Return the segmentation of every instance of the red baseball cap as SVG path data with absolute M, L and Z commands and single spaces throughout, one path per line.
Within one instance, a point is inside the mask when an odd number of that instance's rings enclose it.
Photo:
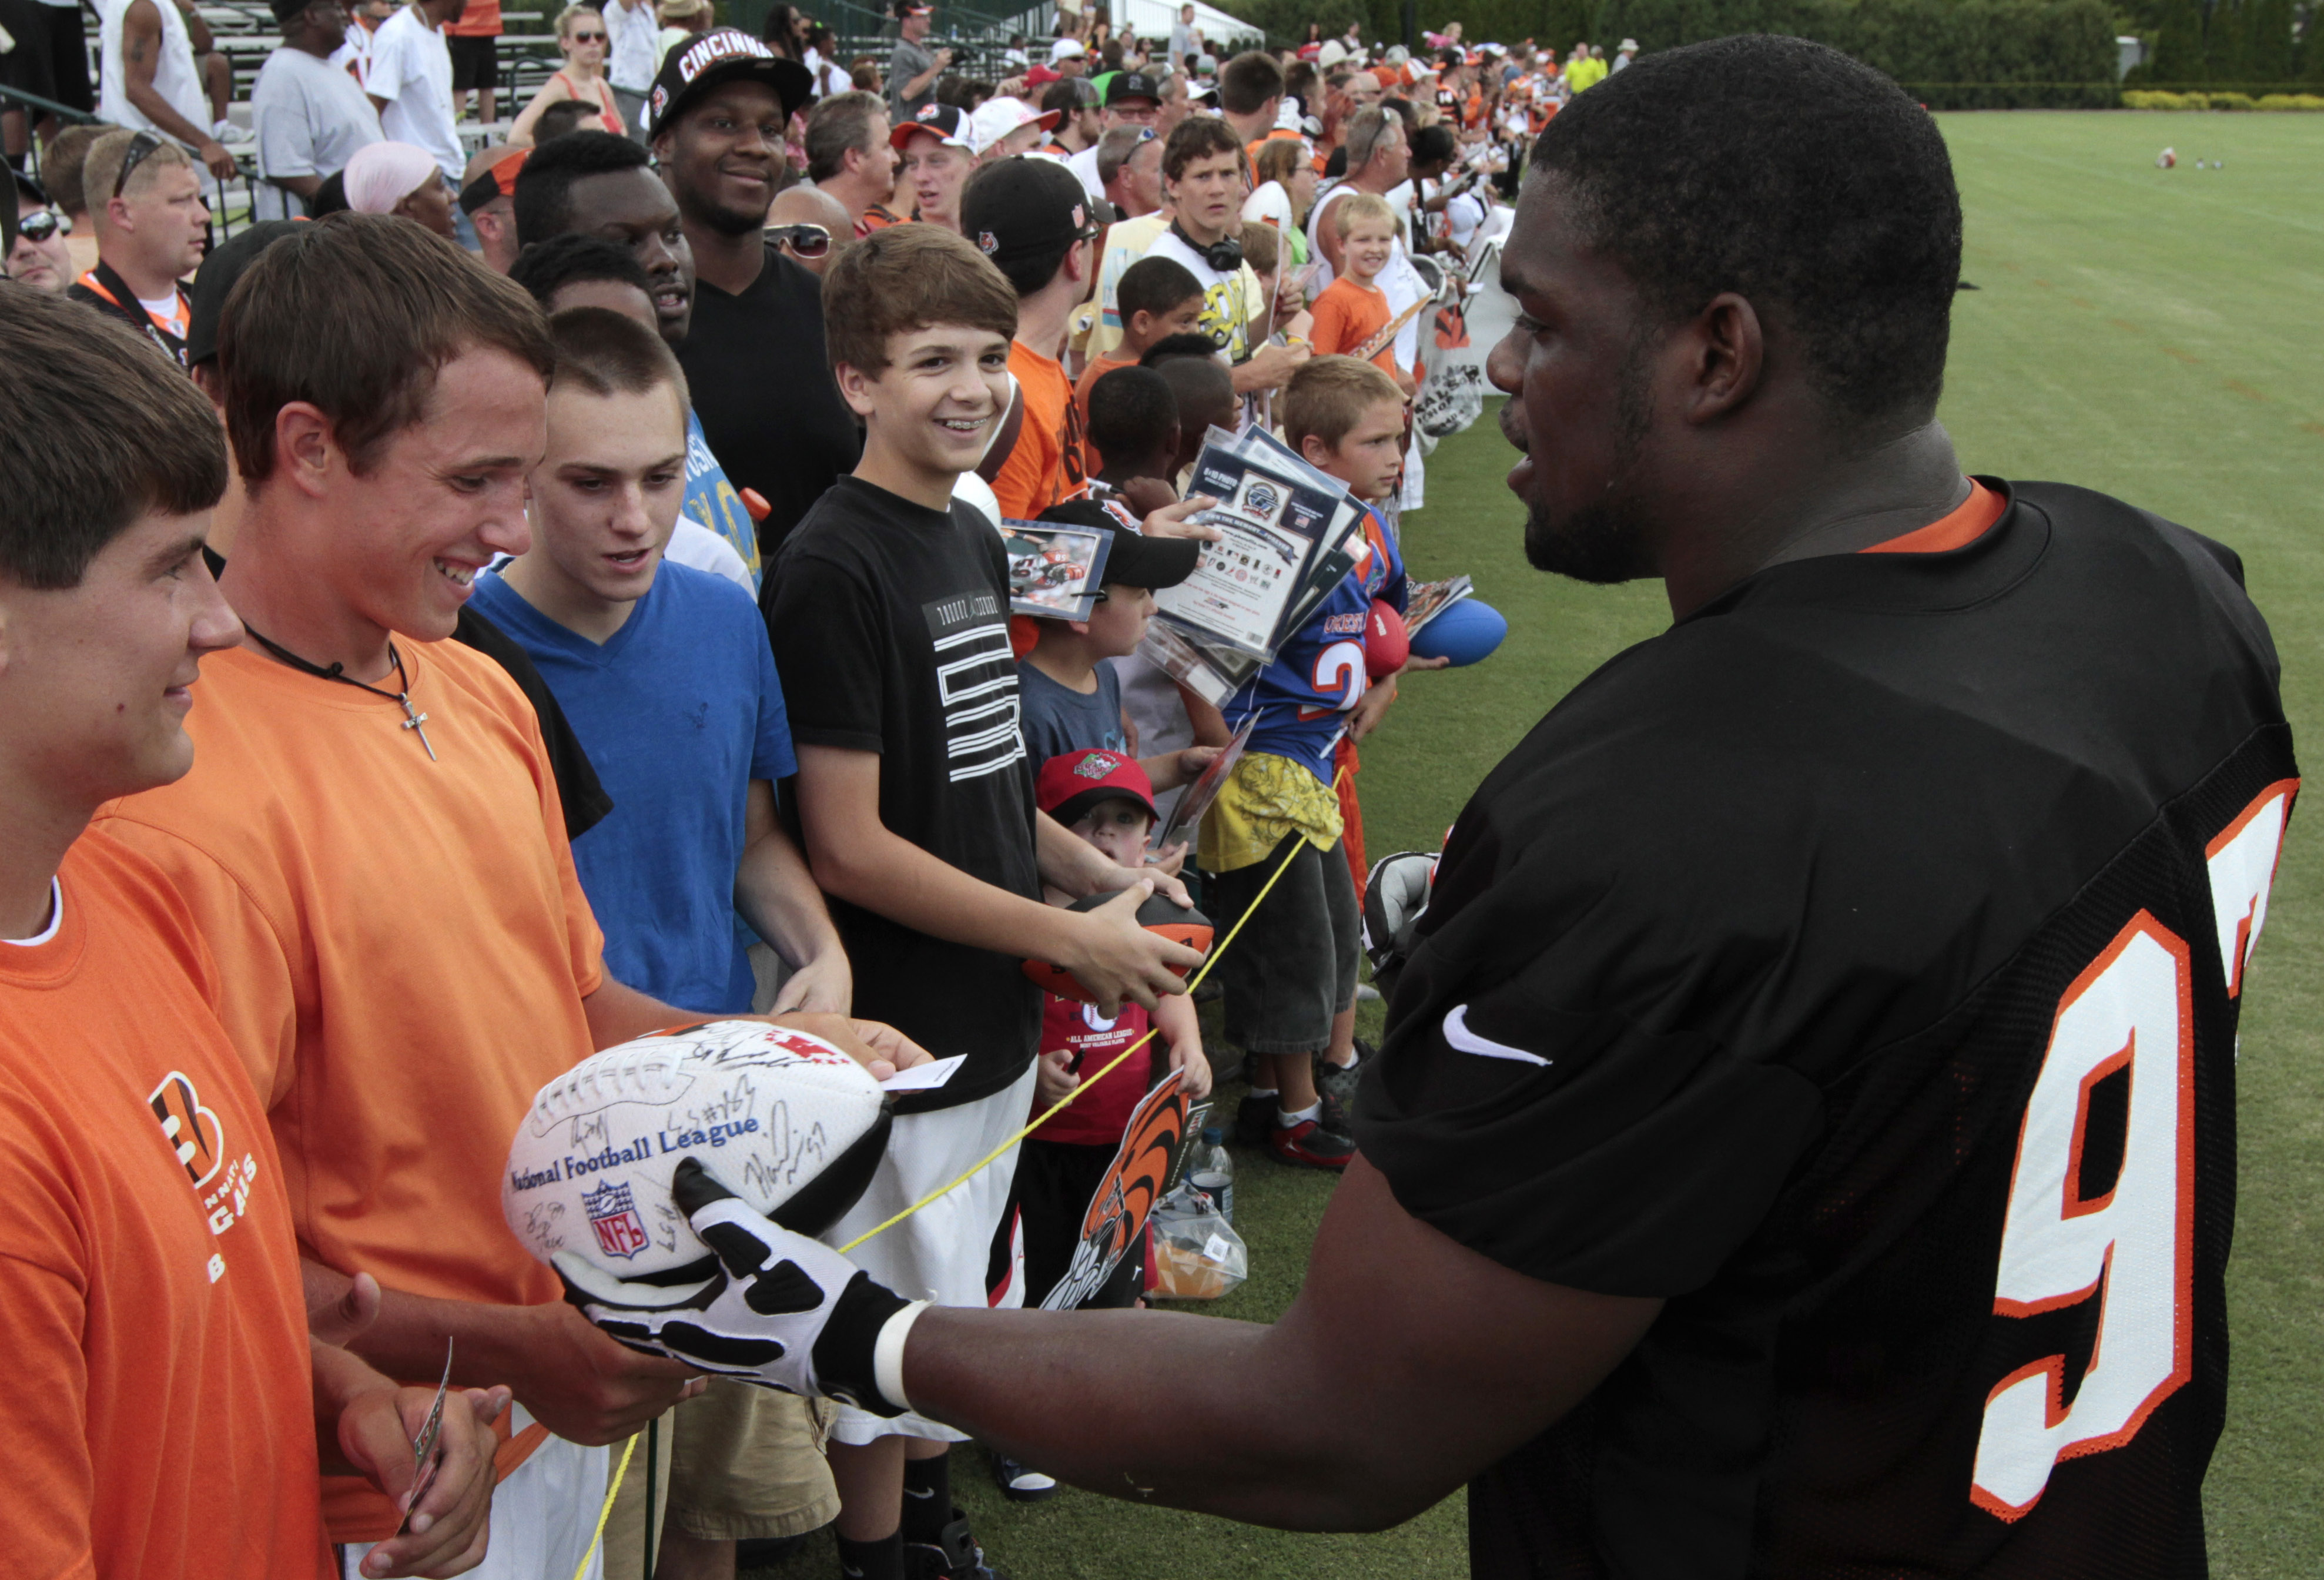
M 1150 779 L 1137 761 L 1123 753 L 1102 749 L 1085 749 L 1052 757 L 1041 767 L 1037 781 L 1037 805 L 1068 827 L 1100 800 L 1115 798 L 1129 799 L 1142 806 L 1150 818 L 1157 818 Z
M 1062 74 L 1052 69 L 1046 64 L 1037 62 L 1030 67 L 1026 75 L 1026 82 L 1028 88 L 1045 86 L 1063 79 Z

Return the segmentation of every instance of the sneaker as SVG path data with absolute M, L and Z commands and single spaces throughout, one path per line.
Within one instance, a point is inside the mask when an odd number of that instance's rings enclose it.
M 1333 1132 L 1320 1120 L 1305 1120 L 1290 1126 L 1275 1125 L 1269 1138 L 1269 1149 L 1278 1160 L 1291 1165 L 1337 1171 L 1344 1169 L 1357 1150 L 1352 1139 Z
M 1363 1073 L 1377 1058 L 1377 1049 L 1360 1038 L 1354 1040 L 1355 1059 L 1348 1066 L 1337 1066 L 1319 1056 L 1314 1062 L 1314 1077 L 1319 1092 L 1343 1106 L 1352 1102 L 1357 1085 Z M 1346 1134 L 1344 1125 L 1337 1127 Z
M 906 1580 L 1007 1580 L 1006 1575 L 987 1566 L 983 1550 L 973 1539 L 965 1513 L 955 1506 L 952 1520 L 942 1529 L 935 1544 L 906 1542 L 902 1548 Z
M 1276 1094 L 1262 1096 L 1246 1095 L 1239 1104 L 1234 1123 L 1233 1140 L 1238 1146 L 1255 1148 L 1268 1145 L 1274 1127 L 1277 1106 Z
M 1369 983 L 1360 983 L 1355 991 L 1355 998 L 1357 1002 L 1381 1002 L 1383 995 L 1377 987 Z
M 1018 1502 L 1038 1502 L 1054 1497 L 1060 1489 L 1056 1479 L 1031 1468 L 1023 1463 L 995 1453 L 990 1455 L 995 1475 L 1006 1498 Z

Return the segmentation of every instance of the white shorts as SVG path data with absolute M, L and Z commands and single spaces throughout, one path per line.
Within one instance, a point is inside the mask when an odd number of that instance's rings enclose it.
M 1008 1268 L 998 1292 L 987 1289 L 993 1240 L 1009 1203 L 1019 1153 L 1013 1146 L 964 1183 L 848 1253 L 851 1260 L 900 1297 L 951 1306 L 1016 1308 L 1023 1304 L 1022 1237 L 1013 1237 Z M 1012 1086 L 971 1104 L 896 1118 L 884 1158 L 862 1199 L 822 1238 L 839 1246 L 962 1175 L 1028 1122 L 1037 1071 L 1030 1066 Z M 887 1435 L 951 1442 L 966 1441 L 967 1435 L 913 1413 L 884 1418 L 842 1404 L 830 1437 L 843 1445 L 862 1446 Z
M 480 1566 L 467 1572 L 472 1580 L 573 1580 L 595 1536 L 611 1469 L 610 1452 L 606 1447 L 585 1447 L 551 1436 L 496 1487 L 493 1497 L 488 1553 Z M 374 1544 L 350 1544 L 338 1548 L 343 1580 L 363 1580 L 359 1565 Z M 520 1406 L 512 1405 L 512 1429 L 521 1432 L 533 1418 Z M 600 1580 L 603 1551 L 592 1557 L 585 1580 Z M 642 1473 L 642 1455 L 634 1468 Z

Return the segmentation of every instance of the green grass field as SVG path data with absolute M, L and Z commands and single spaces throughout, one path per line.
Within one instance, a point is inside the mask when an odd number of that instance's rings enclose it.
M 2287 707 L 2305 744 L 2324 741 L 2324 557 L 2317 519 L 2324 448 L 2324 116 L 2018 113 L 1943 116 L 1968 212 L 1966 277 L 1981 288 L 1959 298 L 1944 417 L 1970 470 L 2022 479 L 2066 479 L 2111 492 L 2223 540 L 2239 551 L 2283 658 Z M 2236 1344 L 2230 1420 L 2209 1483 L 2213 1572 L 2230 1580 L 2313 1575 L 2324 1567 L 2324 1455 L 2313 1424 L 2324 1401 L 2324 1280 L 2310 1235 L 2324 1218 L 2324 848 L 2309 829 L 2314 812 L 2295 822 L 2246 1000 L 2243 1040 L 2241 1211 L 2230 1284 Z M 1665 624 L 1659 585 L 1587 589 L 1529 571 L 1518 548 L 1521 519 L 1500 481 L 1512 457 L 1489 417 L 1430 458 L 1430 508 L 1407 521 L 1405 549 L 1416 576 L 1468 572 L 1512 624 L 1503 650 L 1476 670 L 1416 677 L 1365 754 L 1363 798 L 1372 853 L 1434 845 L 1475 782 L 1544 711 L 1600 662 Z M 1071 1492 L 1031 1509 L 1004 1503 L 968 1451 L 954 1477 L 995 1559 L 1021 1580 L 1145 1580 L 1325 1575 L 1443 1580 L 1468 1572 L 1458 1500 L 1395 1531 L 1370 1537 L 1292 1536 Z M 1265 1319 L 1292 1298 L 1330 1182 L 1242 1156 L 1237 1219 L 1251 1244 L 1253 1281 L 1213 1311 Z M 836 1573 L 825 1538 L 816 1538 L 784 1575 Z M 1171 1409 L 1170 1379 L 1156 1378 L 1152 1409 Z M 2167 172 L 2152 162 L 2167 142 L 2183 161 Z

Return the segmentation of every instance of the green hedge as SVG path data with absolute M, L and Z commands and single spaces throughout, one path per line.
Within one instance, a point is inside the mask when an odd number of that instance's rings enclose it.
M 1743 32 L 1767 32 L 1805 37 L 1831 45 L 1889 74 L 1933 108 L 2112 107 L 2117 104 L 2116 19 L 2104 0 L 1603 0 L 1592 38 L 1636 37 L 1647 51 Z

